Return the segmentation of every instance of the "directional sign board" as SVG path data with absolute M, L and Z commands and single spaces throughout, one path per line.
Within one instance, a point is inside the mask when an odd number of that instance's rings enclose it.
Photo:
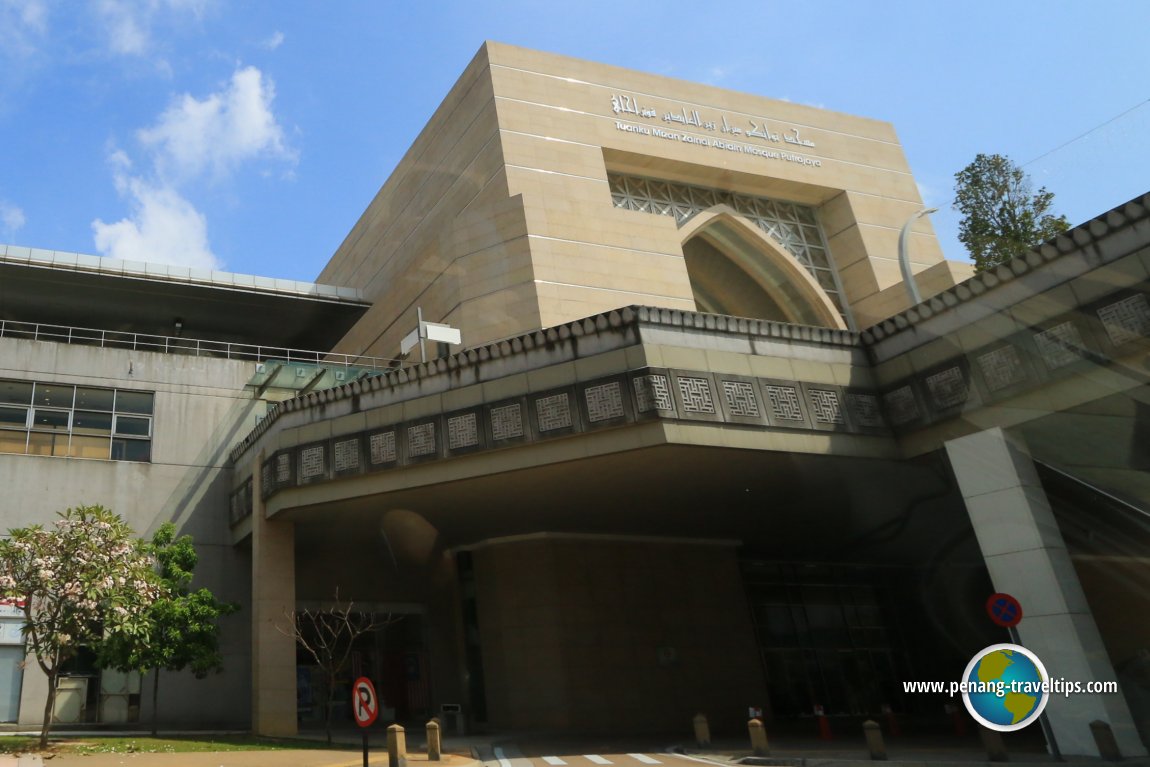
M 1005 593 L 996 593 L 991 595 L 986 604 L 986 610 L 991 620 L 997 625 L 1008 628 L 1016 626 L 1021 620 L 1023 616 L 1022 608 L 1017 598 Z
M 372 683 L 367 677 L 360 677 L 353 683 L 352 694 L 353 698 L 352 705 L 354 717 L 358 725 L 363 728 L 370 727 L 375 721 L 378 715 L 379 708 L 377 695 Z

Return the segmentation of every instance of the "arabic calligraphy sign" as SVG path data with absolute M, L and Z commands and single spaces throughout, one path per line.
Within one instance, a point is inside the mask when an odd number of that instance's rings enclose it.
M 812 149 L 816 146 L 813 140 L 803 136 L 797 127 L 786 128 L 781 132 L 771 129 L 766 120 L 746 118 L 746 126 L 733 123 L 726 114 L 720 114 L 719 120 L 705 119 L 698 110 L 682 106 L 677 110 L 661 111 L 652 106 L 640 104 L 638 98 L 632 95 L 616 93 L 610 96 L 611 110 L 616 115 L 632 115 L 644 120 L 658 120 L 665 125 L 647 125 L 616 120 L 616 129 L 627 132 L 772 159 L 798 163 L 811 167 L 822 167 L 821 160 L 800 154 L 785 147 L 773 148 L 739 142 L 734 137 L 757 138 L 770 143 Z M 698 130 L 722 134 L 713 138 L 700 134 Z M 684 126 L 682 131 L 671 130 L 677 125 Z

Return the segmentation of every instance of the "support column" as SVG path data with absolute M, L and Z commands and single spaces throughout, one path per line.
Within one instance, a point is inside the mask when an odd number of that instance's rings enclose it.
M 996 428 L 946 442 L 946 449 L 995 590 L 1016 596 L 1022 605 L 1024 617 L 1017 629 L 1022 643 L 1042 660 L 1051 677 L 1080 682 L 1117 680 L 1033 461 L 1023 446 Z M 1100 755 L 1091 734 L 1090 721 L 1101 719 L 1110 724 L 1125 757 L 1144 756 L 1147 752 L 1139 738 L 1123 694 L 1080 694 L 1069 696 L 1052 694 L 1045 710 L 1063 755 Z
M 294 523 L 284 520 L 268 520 L 262 496 L 261 469 L 265 457 L 261 451 L 253 467 L 252 570 L 252 727 L 255 734 L 265 736 L 284 736 L 297 734 L 296 649 L 294 638 L 281 632 L 291 630 L 289 620 L 284 613 L 295 609 L 295 572 Z

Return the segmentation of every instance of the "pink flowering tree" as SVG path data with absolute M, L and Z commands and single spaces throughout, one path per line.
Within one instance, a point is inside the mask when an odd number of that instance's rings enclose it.
M 147 633 L 147 609 L 160 594 L 154 560 L 143 543 L 119 516 L 100 506 L 84 506 L 66 510 L 50 528 L 38 525 L 10 530 L 8 539 L 0 541 L 0 596 L 21 606 L 25 615 L 24 635 L 49 682 L 39 748 L 47 748 L 61 666 L 76 654 L 82 645 L 99 643 L 105 635 L 121 633 L 139 635 Z

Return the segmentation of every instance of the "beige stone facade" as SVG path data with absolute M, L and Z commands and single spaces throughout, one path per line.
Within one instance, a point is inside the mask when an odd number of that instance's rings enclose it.
M 893 128 L 887 123 L 489 42 L 484 45 L 320 276 L 321 281 L 361 286 L 376 305 L 340 344 L 339 351 L 391 356 L 414 325 L 417 306 L 427 319 L 459 326 L 469 347 L 633 304 L 740 314 L 830 326 L 864 328 L 907 306 L 896 256 L 900 227 L 924 206 Z M 928 221 L 917 221 L 911 240 L 913 270 L 924 274 L 924 290 L 937 293 L 968 273 L 964 265 L 945 263 Z M 753 285 L 754 294 L 733 306 L 703 306 L 703 293 L 729 294 L 735 284 Z M 803 243 L 815 245 L 821 270 L 804 263 Z M 726 269 L 692 268 L 692 256 L 709 265 L 727 258 Z M 773 210 L 758 227 L 751 212 L 762 208 Z M 630 179 L 645 184 L 637 196 L 626 188 Z M 797 297 L 785 286 L 808 283 Z M 698 284 L 709 273 L 716 285 Z

